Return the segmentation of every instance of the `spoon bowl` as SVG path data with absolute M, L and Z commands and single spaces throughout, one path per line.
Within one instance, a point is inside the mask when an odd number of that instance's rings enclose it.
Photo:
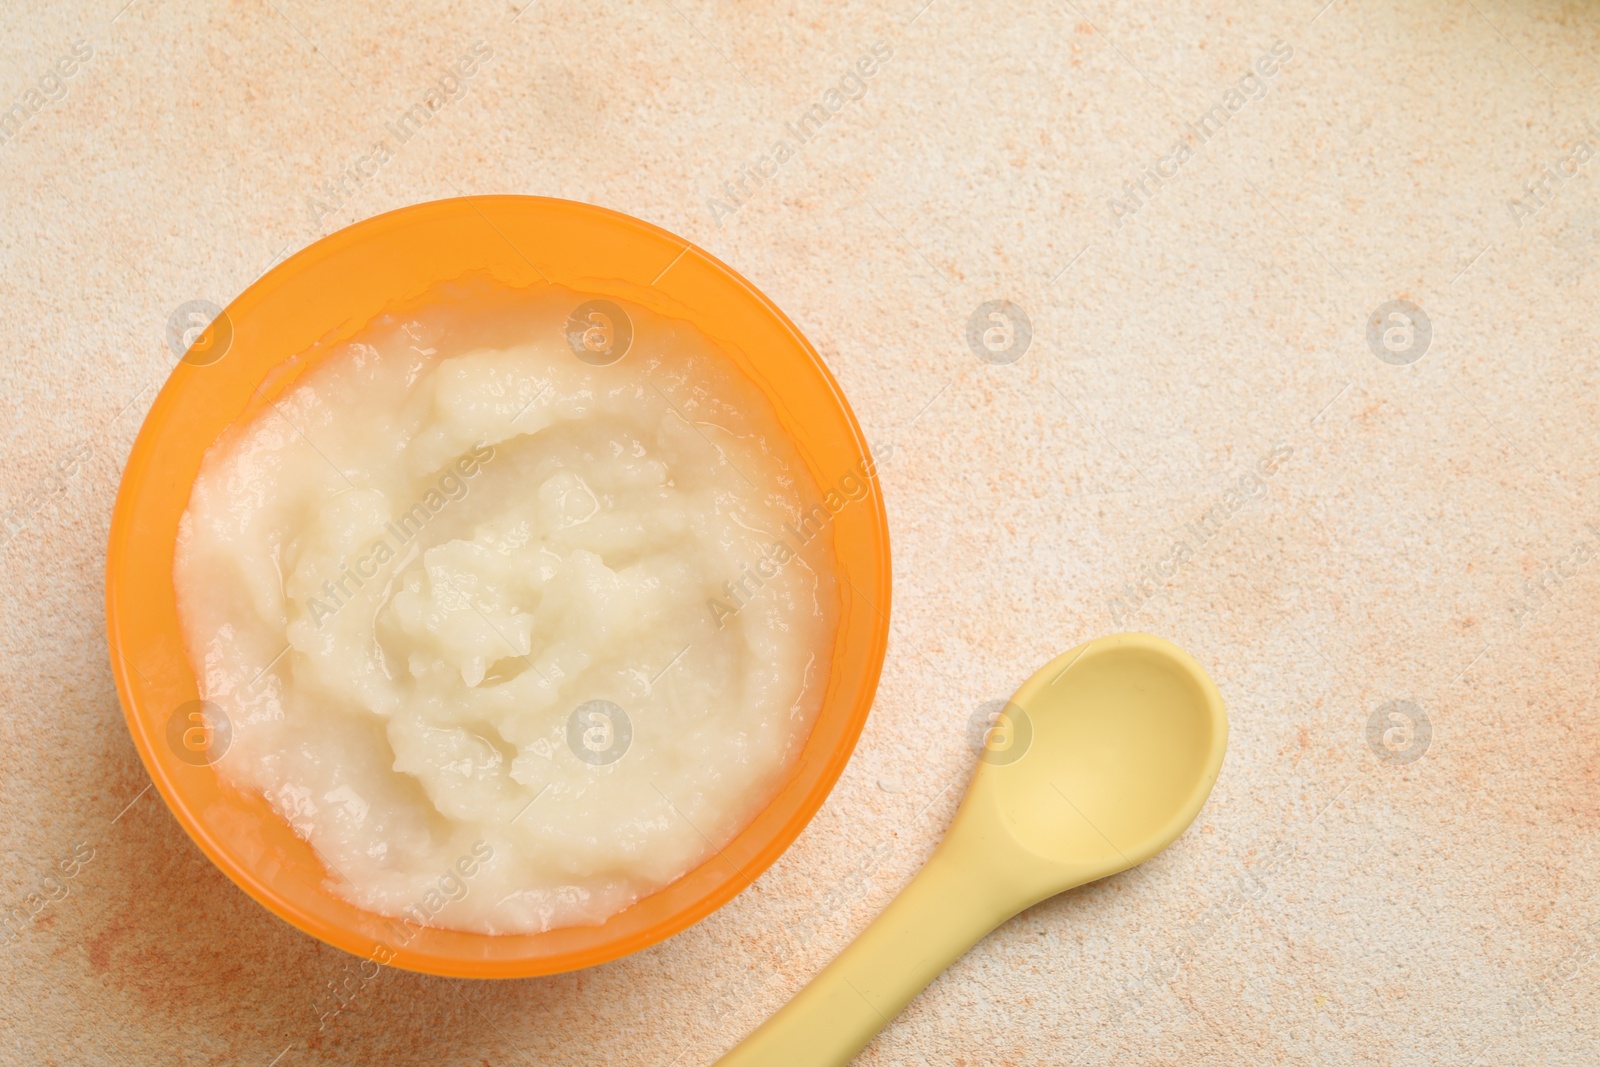
M 1057 657 L 1029 679 L 995 717 L 987 732 L 979 765 L 950 830 L 924 868 L 886 910 L 794 999 L 718 1062 L 728 1067 L 823 1067 L 847 1062 L 939 973 L 996 926 L 1042 899 L 1138 865 L 1172 843 L 1199 813 L 1221 769 L 1228 724 L 1220 695 L 1203 669 L 1179 647 L 1147 634 L 1125 634 L 1094 640 Z
M 1226 717 L 1213 684 L 1200 667 L 1179 648 L 1157 638 L 1130 634 L 1089 642 L 1048 663 L 1017 691 L 990 732 L 958 826 L 972 804 L 992 805 L 985 819 L 1000 822 L 1018 847 L 1060 868 L 1071 881 L 1055 891 L 1110 875 L 1147 860 L 1177 838 L 1200 811 L 1218 772 L 1226 742 Z

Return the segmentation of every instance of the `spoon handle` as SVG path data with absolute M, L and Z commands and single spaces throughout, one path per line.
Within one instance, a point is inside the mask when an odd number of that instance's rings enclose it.
M 884 912 L 798 994 L 720 1060 L 717 1067 L 842 1067 L 933 979 L 986 934 L 1032 901 L 1018 898 L 1018 883 L 997 867 L 980 840 L 952 833 L 908 886 L 889 905 Z

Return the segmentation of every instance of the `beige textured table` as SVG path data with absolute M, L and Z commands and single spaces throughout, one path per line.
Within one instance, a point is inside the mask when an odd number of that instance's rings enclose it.
M 1600 314 L 1600 8 L 1585 0 L 955 3 L 757 5 L 680 0 L 403 3 L 361 13 L 299 0 L 31 2 L 0 14 L 0 349 L 3 359 L 0 905 L 0 1060 L 7 1064 L 706 1064 L 775 1008 L 890 899 L 940 837 L 974 761 L 967 720 L 1058 650 L 1118 628 L 1168 635 L 1208 665 L 1230 706 L 1233 742 L 1211 801 L 1187 836 L 1142 868 L 1029 910 L 964 957 L 861 1056 L 866 1064 L 1600 1063 Z M 893 635 L 877 703 L 852 763 L 809 830 L 757 884 L 706 922 L 636 957 L 557 978 L 477 984 L 385 971 L 374 977 L 260 909 L 206 862 L 154 795 L 127 735 L 110 680 L 101 599 L 106 528 L 121 467 L 153 392 L 173 365 L 167 319 L 190 299 L 225 303 L 282 256 L 354 220 L 420 200 L 487 192 L 540 193 L 602 203 L 683 233 L 746 273 L 799 323 L 830 362 L 880 454 L 897 570 Z

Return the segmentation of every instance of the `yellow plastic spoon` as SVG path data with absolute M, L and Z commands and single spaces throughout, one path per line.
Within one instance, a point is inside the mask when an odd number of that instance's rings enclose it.
M 794 998 L 718 1062 L 721 1067 L 819 1067 L 844 1065 L 928 983 L 991 930 L 1024 909 L 1050 896 L 1130 868 L 1161 851 L 1190 825 L 1212 789 L 1226 749 L 1227 717 L 1214 683 L 1191 657 L 1170 642 L 1144 634 L 1125 634 L 1093 640 L 1051 661 L 1018 690 L 988 733 L 983 756 L 949 832 L 923 869 L 872 924 Z

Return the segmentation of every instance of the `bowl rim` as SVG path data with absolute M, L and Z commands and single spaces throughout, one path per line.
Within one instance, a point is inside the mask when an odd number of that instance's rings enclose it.
M 489 213 L 524 212 L 562 216 L 567 224 L 597 226 L 612 238 L 682 246 L 673 264 L 693 253 L 724 287 L 785 336 L 818 379 L 862 460 L 866 494 L 858 503 L 871 561 L 866 591 L 840 571 L 854 594 L 841 590 L 841 612 L 831 666 L 837 671 L 848 611 L 856 596 L 877 615 L 858 619 L 866 626 L 864 668 L 851 683 L 854 695 L 833 746 L 819 765 L 807 768 L 811 734 L 772 799 L 728 845 L 730 849 L 788 793 L 804 771 L 812 780 L 789 815 L 743 863 L 727 861 L 735 870 L 690 903 L 633 934 L 586 948 L 509 959 L 442 955 L 375 942 L 371 933 L 341 926 L 287 899 L 240 857 L 234 844 L 202 820 L 190 802 L 154 725 L 163 710 L 174 707 L 169 685 L 165 701 L 125 652 L 126 638 L 150 622 L 144 606 L 135 601 L 133 574 L 142 565 L 130 548 L 142 490 L 157 473 L 150 461 L 206 366 L 185 356 L 165 381 L 147 413 L 123 467 L 108 536 L 105 595 L 108 656 L 127 727 L 153 785 L 186 834 L 228 878 L 269 911 L 318 940 L 385 965 L 448 977 L 501 978 L 560 973 L 606 962 L 659 943 L 703 919 L 742 892 L 791 845 L 822 806 L 850 758 L 876 696 L 889 633 L 891 559 L 886 511 L 870 448 L 836 379 L 809 340 L 766 295 L 731 267 L 697 245 L 651 223 L 596 205 L 550 197 L 494 195 L 454 197 L 414 204 L 364 219 L 315 241 L 268 270 L 233 299 L 218 320 L 234 330 L 268 296 L 361 242 L 407 224 L 436 224 L 443 218 L 474 213 L 498 232 Z M 306 354 L 302 350 L 276 357 L 250 385 L 258 395 L 270 375 Z M 622 916 L 717 862 L 716 856 L 618 915 Z M 830 711 L 834 682 L 831 678 L 812 732 Z M 464 938 L 545 938 L 560 931 L 528 935 L 461 934 Z M 193 674 L 178 633 L 177 654 L 192 685 Z M 502 233 L 501 237 L 540 275 L 544 272 Z M 253 418 L 259 409 L 247 409 L 222 426 Z M 764 397 L 780 402 L 766 382 L 754 381 Z M 172 559 L 157 560 L 171 587 Z M 716 340 L 714 323 L 689 319 Z M 163 632 L 141 644 L 172 640 L 173 634 Z M 197 338 L 191 356 L 219 326 Z M 400 306 L 405 296 L 397 293 L 388 306 Z M 193 479 L 181 488 L 186 502 Z

